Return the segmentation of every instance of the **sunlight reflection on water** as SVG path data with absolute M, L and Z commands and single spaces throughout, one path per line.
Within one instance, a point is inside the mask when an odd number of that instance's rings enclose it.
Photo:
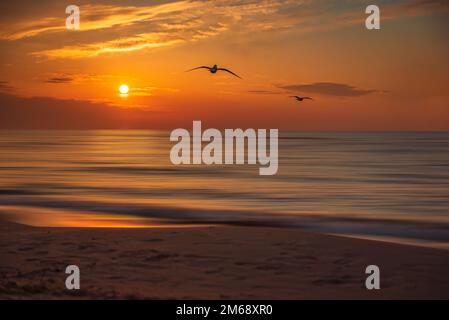
M 168 223 L 222 223 L 297 226 L 319 231 L 409 237 L 449 241 L 449 133 L 280 133 L 279 170 L 276 176 L 258 176 L 258 165 L 208 166 L 176 166 L 170 163 L 169 154 L 171 145 L 168 132 L 154 131 L 0 131 L 0 212 L 4 213 L 15 206 L 50 210 L 55 216 L 64 211 L 83 212 L 138 217 L 142 219 L 161 219 Z

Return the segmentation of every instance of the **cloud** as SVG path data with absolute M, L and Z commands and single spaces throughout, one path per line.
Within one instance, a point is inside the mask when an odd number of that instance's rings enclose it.
M 76 45 L 58 45 L 33 52 L 34 56 L 51 59 L 62 58 L 90 58 L 109 53 L 123 53 L 146 49 L 172 46 L 184 43 L 199 41 L 231 32 L 237 39 L 240 34 L 252 35 L 254 31 L 263 32 L 288 32 L 293 31 L 298 33 L 315 32 L 357 25 L 363 26 L 366 15 L 361 4 L 354 1 L 339 1 L 257 0 L 227 0 L 197 1 L 175 1 L 150 5 L 137 6 L 93 4 L 80 5 L 81 19 L 81 30 L 71 32 L 84 34 Z M 27 18 L 17 22 L 5 23 L 1 26 L 0 40 L 13 41 L 28 38 L 32 38 L 47 34 L 66 35 L 67 31 L 64 24 L 65 20 L 55 16 L 40 16 L 37 12 L 34 19 Z M 391 3 L 387 2 L 380 4 L 383 21 L 404 17 L 428 15 L 449 11 L 449 3 L 445 0 L 409 0 Z M 102 32 L 93 34 L 92 30 L 102 30 Z M 62 42 L 52 41 L 53 44 Z
M 277 85 L 277 87 L 283 89 L 287 90 L 291 92 L 304 93 L 311 93 L 331 96 L 344 97 L 354 97 L 367 95 L 372 93 L 376 93 L 380 92 L 379 90 L 367 89 L 363 89 L 359 88 L 346 84 L 326 82 L 317 82 L 319 83 L 305 84 L 299 84 Z
M 18 40 L 29 37 L 33 37 L 39 35 L 43 33 L 50 32 L 61 31 L 66 30 L 65 26 L 61 26 L 61 19 L 54 17 L 42 17 L 39 19 L 34 20 L 21 22 L 9 26 L 4 26 L 3 30 L 0 34 L 0 40 L 6 40 L 11 41 Z
M 0 93 L 0 129 L 116 129 L 122 129 L 157 128 L 162 125 L 160 114 L 166 112 L 161 109 L 136 107 L 132 108 L 124 108 L 112 105 L 106 102 L 98 102 L 85 100 L 69 99 L 60 99 L 49 97 L 22 97 L 10 94 Z
M 148 6 L 123 6 L 101 5 L 94 5 L 88 4 L 80 6 L 81 27 L 80 31 L 98 30 L 120 26 L 130 25 L 148 20 L 157 18 L 164 15 L 175 15 L 176 13 L 191 9 L 198 5 L 198 3 L 187 1 L 177 1 L 177 2 Z M 44 33 L 52 33 L 56 32 L 67 31 L 63 20 L 59 17 L 40 17 L 38 18 L 16 23 L 0 34 L 0 39 L 13 41 L 25 38 L 37 36 Z
M 284 93 L 284 92 L 269 90 L 265 90 L 261 89 L 263 90 L 248 90 L 247 93 L 254 94 L 264 94 L 273 95 L 280 94 Z
M 392 7 L 398 8 L 398 12 L 401 9 L 405 15 L 418 16 L 431 14 L 436 13 L 441 13 L 449 10 L 449 2 L 446 0 L 415 0 L 404 3 L 402 6 L 396 6 L 392 5 Z
M 35 79 L 45 83 L 56 84 L 61 84 L 78 83 L 85 82 L 104 81 L 113 79 L 117 80 L 121 78 L 120 76 L 116 75 L 107 74 L 87 73 L 75 73 L 57 72 L 47 74 L 45 79 L 38 77 Z
M 381 11 L 381 19 L 382 23 L 390 20 L 394 20 L 407 17 L 415 17 L 428 16 L 438 14 L 444 14 L 449 12 L 449 2 L 446 0 L 402 0 L 389 3 L 377 3 Z M 341 14 L 336 22 L 339 26 L 347 26 L 357 24 L 362 24 L 366 17 L 366 15 L 360 15 L 360 9 L 349 11 L 347 11 Z M 365 5 L 372 4 L 367 2 Z
M 130 95 L 135 96 L 152 96 L 159 92 L 176 92 L 180 91 L 178 89 L 168 88 L 163 88 L 157 87 L 148 86 L 144 87 L 134 87 L 130 88 L 129 93 Z
M 8 91 L 12 89 L 12 86 L 9 85 L 9 82 L 5 81 L 1 81 L 0 79 L 0 91 Z
M 79 58 L 94 57 L 106 53 L 130 52 L 147 48 L 154 48 L 174 45 L 184 41 L 181 39 L 166 39 L 162 33 L 162 35 L 153 33 L 148 33 L 144 34 L 141 34 L 131 37 L 85 45 L 69 46 L 58 49 L 45 50 L 32 53 L 33 56 L 44 57 L 52 59 L 57 58 L 70 58 L 74 59 Z
M 146 6 L 80 5 L 81 17 L 81 29 L 73 33 L 82 33 L 94 30 L 101 30 L 112 29 L 110 33 L 102 33 L 101 41 L 98 41 L 98 34 L 89 33 L 86 37 L 78 38 L 81 42 L 74 45 L 67 45 L 32 52 L 34 56 L 53 59 L 58 58 L 88 58 L 107 53 L 120 53 L 152 48 L 171 46 L 182 43 L 199 41 L 222 34 L 231 29 L 236 32 L 254 32 L 253 28 L 245 27 L 245 23 L 252 23 L 262 18 L 266 20 L 274 19 L 280 21 L 275 14 L 284 6 L 294 4 L 298 6 L 300 2 L 292 0 L 264 0 L 260 1 L 250 0 L 245 1 L 237 0 L 219 0 L 215 1 L 177 1 L 169 3 Z M 60 18 L 52 17 L 37 17 L 30 22 L 26 21 L 4 25 L 0 34 L 0 39 L 11 41 L 35 37 L 45 34 L 60 34 L 67 31 Z M 266 22 L 272 25 L 276 25 L 276 21 Z M 119 30 L 120 37 L 116 37 Z
M 45 82 L 48 83 L 58 84 L 61 83 L 69 83 L 73 82 L 74 79 L 72 77 L 66 76 L 62 76 L 58 77 L 52 77 L 46 80 Z

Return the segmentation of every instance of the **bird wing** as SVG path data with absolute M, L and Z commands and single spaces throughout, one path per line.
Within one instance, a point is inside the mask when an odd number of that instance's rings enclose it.
M 311 97 L 303 97 L 303 99 L 308 99 L 313 100 Z
M 210 70 L 212 68 L 205 66 L 200 66 L 195 68 L 185 71 L 188 72 L 199 69 L 206 69 Z
M 296 96 L 288 96 L 291 97 L 298 99 L 300 97 Z
M 216 69 L 219 70 L 227 72 L 241 79 L 242 79 L 242 78 L 233 72 L 225 68 L 220 68 Z

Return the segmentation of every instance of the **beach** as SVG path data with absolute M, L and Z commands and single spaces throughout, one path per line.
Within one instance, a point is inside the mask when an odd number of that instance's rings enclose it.
M 7 299 L 449 299 L 449 279 L 446 274 L 449 269 L 449 251 L 305 232 L 301 230 L 289 228 L 220 226 L 145 228 L 61 228 L 33 227 L 0 220 L 0 299 Z M 65 286 L 65 267 L 72 264 L 80 267 L 81 290 L 67 290 Z M 366 290 L 365 285 L 365 267 L 373 264 L 380 267 L 380 290 Z

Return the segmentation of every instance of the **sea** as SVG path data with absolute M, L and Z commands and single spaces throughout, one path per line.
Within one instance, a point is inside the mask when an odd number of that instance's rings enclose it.
M 105 227 L 114 228 L 223 226 L 227 225 L 252 227 L 293 228 L 314 232 L 392 242 L 445 248 L 449 248 L 449 133 L 419 132 L 358 132 L 344 133 L 322 132 L 279 132 L 279 167 L 276 176 L 259 176 L 259 165 L 173 165 L 170 160 L 170 151 L 174 144 L 169 138 L 171 132 L 143 130 L 55 131 L 13 131 L 1 130 L 0 135 L 0 218 L 37 227 Z

